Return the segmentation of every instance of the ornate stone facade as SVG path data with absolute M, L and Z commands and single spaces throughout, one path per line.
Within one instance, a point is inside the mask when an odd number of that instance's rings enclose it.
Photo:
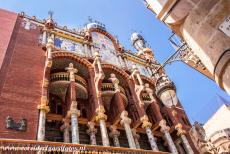
M 144 38 L 138 34 L 132 34 L 132 43 L 137 50 L 136 54 L 128 52 L 122 46 L 106 29 L 104 25 L 98 24 L 98 22 L 90 22 L 82 29 L 75 31 L 55 24 L 51 16 L 44 21 L 26 16 L 24 13 L 18 15 L 14 14 L 12 21 L 15 25 L 15 28 L 11 29 L 12 36 L 9 40 L 11 44 L 6 50 L 6 54 L 1 69 L 5 69 L 1 74 L 1 82 L 5 82 L 1 86 L 0 112 L 2 113 L 0 121 L 0 138 L 9 138 L 30 139 L 42 141 L 53 141 L 71 143 L 76 145 L 83 144 L 99 145 L 108 148 L 109 146 L 122 147 L 128 147 L 132 150 L 139 149 L 145 149 L 157 152 L 162 151 L 176 153 L 178 152 L 176 144 L 177 140 L 184 141 L 182 147 L 189 153 L 197 153 L 187 132 L 191 127 L 186 115 L 176 95 L 176 89 L 171 81 L 153 55 L 152 50 L 145 45 Z M 15 116 L 15 121 L 22 119 L 27 119 L 27 130 L 15 133 L 12 130 L 5 127 L 5 118 L 9 115 Z M 0 10 L 0 21 L 6 18 L 2 17 L 5 11 Z M 11 59 L 11 63 L 6 67 L 8 55 Z M 168 94 L 174 94 L 174 99 L 170 100 Z M 11 77 L 11 80 L 6 80 L 6 76 Z M 4 40 L 0 36 L 0 41 Z M 18 105 L 21 102 L 23 106 Z M 14 55 L 10 54 L 14 51 Z M 178 136 L 174 134 L 178 132 Z M 138 46 L 138 43 L 143 44 Z M 155 71 L 160 68 L 160 71 Z

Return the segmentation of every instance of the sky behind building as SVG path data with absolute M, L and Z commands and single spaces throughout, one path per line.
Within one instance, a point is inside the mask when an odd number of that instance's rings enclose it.
M 156 19 L 154 14 L 147 9 L 142 2 L 142 0 L 67 0 L 63 1 L 51 0 L 41 0 L 37 1 L 33 0 L 0 0 L 0 8 L 6 9 L 18 13 L 24 11 L 27 15 L 31 16 L 35 15 L 38 19 L 45 19 L 48 15 L 48 11 L 52 10 L 54 13 L 54 19 L 59 25 L 66 26 L 69 28 L 79 28 L 84 26 L 88 22 L 88 18 L 90 17 L 101 22 L 106 25 L 107 31 L 111 33 L 112 35 L 117 36 L 121 44 L 127 49 L 136 50 L 131 46 L 130 39 L 131 33 L 135 31 L 141 33 L 153 50 L 156 59 L 162 64 L 174 51 L 169 42 L 168 39 L 172 33 L 170 29 L 162 23 Z M 217 109 L 224 102 L 217 97 L 221 96 L 230 103 L 230 97 L 217 86 L 216 83 L 207 78 L 182 62 L 176 62 L 166 67 L 166 72 L 175 84 L 177 89 L 177 94 L 188 115 L 192 123 L 195 120 L 204 123 Z

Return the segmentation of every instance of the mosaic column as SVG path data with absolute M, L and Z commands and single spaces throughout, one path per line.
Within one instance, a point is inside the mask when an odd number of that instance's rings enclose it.
M 69 119 L 63 119 L 64 124 L 61 126 L 61 129 L 63 132 L 64 143 L 70 143 L 70 135 L 69 131 L 70 131 Z
M 70 111 L 68 111 L 68 118 L 70 115 L 71 119 L 71 123 L 72 137 L 72 143 L 76 143 L 79 144 L 79 135 L 78 120 L 78 116 L 80 116 L 80 112 L 77 110 L 77 106 L 76 95 L 75 86 L 72 87 L 71 91 L 72 95 L 69 97 L 71 97 L 70 100 L 71 100 Z M 78 71 L 78 70 L 74 68 L 72 63 L 71 62 L 67 68 L 65 68 L 69 74 L 70 85 L 75 85 L 75 73 L 79 72 Z
M 76 101 L 72 101 L 70 109 L 70 112 L 69 110 L 71 117 L 71 125 L 72 139 L 72 143 L 80 144 L 78 143 L 80 143 L 79 140 L 79 133 L 78 122 L 78 118 L 80 115 L 79 109 L 78 111 L 77 108 L 77 103 Z
M 161 127 L 161 132 L 164 133 L 165 138 L 167 141 L 170 151 L 171 152 L 174 154 L 179 154 L 175 145 L 172 139 L 170 134 L 169 133 L 169 128 L 166 124 L 166 122 L 163 118 L 159 123 L 159 124 Z
M 121 120 L 120 122 L 122 126 L 124 126 L 126 132 L 127 140 L 128 138 L 129 147 L 133 149 L 136 149 L 135 141 L 134 140 L 130 126 L 131 122 L 131 120 L 128 116 L 128 112 L 127 111 L 123 111 L 120 116 Z
M 39 110 L 40 108 L 39 121 L 38 131 L 37 140 L 40 141 L 44 141 L 45 137 L 45 127 L 46 117 L 46 113 L 49 112 L 50 109 L 49 109 L 47 97 L 46 96 L 42 96 L 41 99 L 41 103 L 38 107 Z
M 140 149 L 140 145 L 138 139 L 139 141 L 140 135 L 137 134 L 135 129 L 132 129 L 132 133 L 134 138 L 135 144 L 137 149 Z
M 110 127 L 110 131 L 111 131 L 109 135 L 109 136 L 113 138 L 114 146 L 116 147 L 120 147 L 120 145 L 118 137 L 120 134 L 120 133 L 121 132 L 117 131 L 117 127 L 113 125 L 111 126 Z
M 177 131 L 177 135 L 181 137 L 183 144 L 187 153 L 190 154 L 194 154 L 194 153 L 185 135 L 186 131 L 185 133 L 185 130 L 183 130 L 182 125 L 183 124 L 179 123 L 175 126 L 175 128 L 178 132 Z
M 97 145 L 96 140 L 96 135 L 95 134 L 97 133 L 97 129 L 95 127 L 95 123 L 93 122 L 89 122 L 87 123 L 89 130 L 88 128 L 87 133 L 90 137 L 90 144 L 93 145 Z
M 156 143 L 155 139 L 152 133 L 151 127 L 152 125 L 149 121 L 147 116 L 145 115 L 139 120 L 141 120 L 143 124 L 142 123 L 142 128 L 146 130 L 146 133 L 148 137 L 151 147 L 153 151 L 159 151 L 159 150 Z
M 107 116 L 104 114 L 105 110 L 103 106 L 99 106 L 96 110 L 97 115 L 96 117 L 96 121 L 98 121 L 100 125 L 101 134 L 103 146 L 108 146 L 110 145 L 109 140 L 109 139 L 108 135 L 105 121 L 107 120 Z

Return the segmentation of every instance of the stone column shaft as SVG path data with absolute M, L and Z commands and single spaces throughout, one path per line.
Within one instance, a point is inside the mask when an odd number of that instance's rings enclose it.
M 97 145 L 96 140 L 96 136 L 94 132 L 91 132 L 90 135 L 90 144 L 93 145 Z
M 116 147 L 120 147 L 119 138 L 118 140 L 118 135 L 114 135 L 113 138 L 114 146 Z
M 130 148 L 135 149 L 136 149 L 135 141 L 134 140 L 130 126 L 131 120 L 128 116 L 128 112 L 127 111 L 123 111 L 120 116 L 122 120 L 121 120 L 120 124 L 124 126 L 125 130 L 129 145 Z
M 150 142 L 151 147 L 153 151 L 159 151 L 158 147 L 157 146 L 156 142 L 151 129 L 150 129 L 152 125 L 149 121 L 147 116 L 145 115 L 139 120 L 141 120 L 143 124 L 142 123 L 142 128 L 146 130 L 146 134 L 147 134 L 149 142 Z
M 137 134 L 135 129 L 133 129 L 132 132 L 134 138 L 135 144 L 137 149 L 140 149 L 140 145 L 138 139 L 139 141 L 140 136 Z
M 109 146 L 110 145 L 109 140 L 108 134 L 107 131 L 106 124 L 104 119 L 100 119 L 99 121 L 100 125 L 101 134 L 103 145 L 104 146 Z
M 134 139 L 132 135 L 132 132 L 129 124 L 125 123 L 122 125 L 124 126 L 127 138 L 128 139 L 129 147 L 133 149 L 136 149 L 136 147 Z
M 116 147 L 120 147 L 120 145 L 118 137 L 120 134 L 120 132 L 118 131 L 116 126 L 112 125 L 111 127 L 110 125 L 110 131 L 111 131 L 109 135 L 109 136 L 113 138 L 114 146 Z
M 172 153 L 175 154 L 179 154 L 175 145 L 171 137 L 171 136 L 167 130 L 166 132 L 165 130 L 164 135 L 168 143 L 169 148 Z
M 45 110 L 40 110 L 39 121 L 38 131 L 37 140 L 40 141 L 44 141 L 45 137 L 45 128 L 46 114 Z
M 79 140 L 79 136 L 78 121 L 77 114 L 75 113 L 71 113 L 71 122 L 72 136 L 72 143 L 80 144 L 78 143 L 80 143 Z
M 186 131 L 184 129 L 183 131 L 182 125 L 183 124 L 179 123 L 175 126 L 175 128 L 177 131 L 177 135 L 181 137 L 183 144 L 187 153 L 190 154 L 194 154 L 194 153 L 185 135 Z
M 104 107 L 100 105 L 96 110 L 97 115 L 96 117 L 96 121 L 99 121 L 100 128 L 102 141 L 103 145 L 104 146 L 108 146 L 110 145 L 109 140 L 109 139 L 106 126 L 105 120 L 107 120 L 107 116 L 103 113 L 105 113 L 105 111 Z
M 146 128 L 146 133 L 148 137 L 152 150 L 156 151 L 160 151 L 159 150 L 156 143 L 155 139 L 150 128 Z
M 63 133 L 64 137 L 64 142 L 66 143 L 70 143 L 70 136 L 69 131 L 69 127 L 65 127 L 67 128 L 64 128 L 64 135 Z
M 186 152 L 189 154 L 194 154 L 194 153 L 185 135 L 183 134 L 182 133 L 181 138 L 185 147 Z
M 159 124 L 161 127 L 161 132 L 164 133 L 165 138 L 167 141 L 170 151 L 171 152 L 174 154 L 179 154 L 175 145 L 173 141 L 169 132 L 169 128 L 166 124 L 166 122 L 163 118 L 159 123 Z
M 87 131 L 87 133 L 90 137 L 90 141 L 91 145 L 97 145 L 96 140 L 96 135 L 95 134 L 97 133 L 97 129 L 95 129 L 95 123 L 91 121 L 92 122 L 88 122 L 88 124 L 87 124 L 89 128 Z

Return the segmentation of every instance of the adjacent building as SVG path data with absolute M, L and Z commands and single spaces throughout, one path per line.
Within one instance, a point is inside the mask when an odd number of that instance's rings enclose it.
M 203 154 L 207 153 L 218 154 L 228 154 L 230 151 L 230 118 L 229 120 L 230 114 L 230 107 L 224 99 L 220 97 L 220 98 L 223 102 L 222 103 L 224 104 L 219 107 L 219 108 L 204 125 L 202 125 L 197 122 L 196 121 L 190 132 L 193 140 L 199 152 Z
M 165 24 L 175 33 L 182 38 L 183 41 L 191 48 L 191 52 L 197 56 L 201 61 L 204 64 L 205 68 L 193 64 L 192 60 L 188 58 L 185 63 L 194 68 L 214 81 L 223 89 L 230 95 L 230 27 L 230 0 L 144 0 L 147 8 L 156 14 L 156 18 L 163 22 Z M 187 53 L 183 52 L 182 56 Z

